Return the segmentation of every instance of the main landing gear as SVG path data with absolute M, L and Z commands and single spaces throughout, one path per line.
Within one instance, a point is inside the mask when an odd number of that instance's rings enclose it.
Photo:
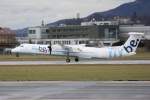
M 66 59 L 67 64 L 68 63 L 72 60 L 68 57 Z M 75 62 L 79 62 L 79 58 L 77 57 L 75 57 Z
M 66 54 L 67 54 L 66 58 L 67 56 L 66 61 L 68 63 L 71 61 L 70 57 L 69 50 L 68 48 Z M 77 57 L 75 57 L 75 62 L 78 62 L 79 60 L 79 58 Z
M 79 62 L 79 58 L 77 57 L 75 57 L 75 62 Z
M 66 62 L 69 63 L 71 61 L 69 57 L 70 57 L 69 54 L 69 49 L 67 49 L 67 55 Z

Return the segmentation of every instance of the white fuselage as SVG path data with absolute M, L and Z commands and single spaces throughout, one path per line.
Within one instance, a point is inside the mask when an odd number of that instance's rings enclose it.
M 125 50 L 122 50 L 121 46 L 115 47 L 104 47 L 100 48 L 96 47 L 88 47 L 81 45 L 66 45 L 67 47 L 66 49 L 64 46 L 58 45 L 52 45 L 52 48 L 51 55 L 66 56 L 68 52 L 69 54 L 69 56 L 77 57 L 82 58 L 111 58 L 123 56 L 127 53 L 123 51 Z M 49 55 L 50 53 L 48 46 L 49 45 L 45 45 L 31 44 L 23 44 L 19 46 L 12 50 L 12 52 L 24 53 L 33 54 L 44 54 Z M 68 49 L 69 47 L 69 51 Z

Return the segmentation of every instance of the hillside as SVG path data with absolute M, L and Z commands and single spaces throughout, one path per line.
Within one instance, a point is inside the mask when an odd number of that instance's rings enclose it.
M 137 0 L 134 2 L 132 2 L 124 4 L 114 9 L 104 12 L 101 12 L 95 13 L 104 17 L 121 16 L 132 16 L 136 11 L 137 16 L 150 16 L 149 10 L 150 8 L 150 0 Z
M 142 24 L 149 25 L 150 25 L 150 15 L 149 11 L 150 7 L 150 0 L 136 0 L 136 1 L 124 4 L 116 8 L 103 12 L 96 12 L 86 17 L 78 19 L 64 19 L 57 21 L 53 23 L 49 23 L 48 26 L 57 26 L 61 24 L 72 25 L 81 25 L 79 24 L 83 21 L 89 21 L 93 19 L 93 18 L 98 21 L 102 20 L 103 19 L 107 19 L 105 20 L 113 18 L 114 16 L 129 17 L 133 17 L 136 13 L 136 18 L 137 16 L 138 20 L 140 20 Z M 23 29 L 23 31 L 21 30 L 17 30 L 17 34 L 19 34 L 27 31 L 25 30 L 27 29 Z M 22 36 L 24 36 L 23 34 Z

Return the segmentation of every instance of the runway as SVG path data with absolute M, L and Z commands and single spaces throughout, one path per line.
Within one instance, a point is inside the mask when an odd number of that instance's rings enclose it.
M 66 65 L 71 64 L 150 64 L 150 60 L 97 60 L 93 61 L 89 60 L 83 60 L 85 61 L 73 62 L 67 63 L 64 61 L 0 61 L 0 65 L 58 65 L 56 64 L 60 65 L 64 65 L 68 64 Z
M 150 100 L 150 82 L 145 82 L 141 81 L 135 82 L 101 82 L 97 81 L 75 82 L 66 82 L 60 81 L 54 82 L 56 81 L 48 82 L 50 81 L 46 82 L 0 82 L 0 100 L 59 100 L 57 99 L 62 100 Z

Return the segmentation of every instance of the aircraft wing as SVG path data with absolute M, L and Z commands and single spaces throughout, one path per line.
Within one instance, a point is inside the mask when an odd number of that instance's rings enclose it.
M 65 52 L 73 52 L 73 48 L 69 46 L 65 45 L 59 45 L 65 50 L 67 51 Z
M 82 51 L 79 47 L 75 47 L 68 45 L 61 45 L 63 49 L 70 53 L 73 52 L 77 52 L 75 53 L 79 52 L 83 52 Z

